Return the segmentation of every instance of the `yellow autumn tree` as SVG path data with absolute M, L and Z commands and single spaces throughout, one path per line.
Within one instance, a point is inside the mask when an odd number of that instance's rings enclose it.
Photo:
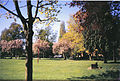
M 80 26 L 76 24 L 74 18 L 72 17 L 71 16 L 68 22 L 68 30 L 63 36 L 60 40 L 67 40 L 71 42 L 71 47 L 73 50 L 71 53 L 72 55 L 76 53 L 79 53 L 85 50 L 84 45 L 84 38 L 82 32 L 78 32 L 75 30 L 79 30 L 76 28 L 83 28 L 81 27 L 77 27 Z

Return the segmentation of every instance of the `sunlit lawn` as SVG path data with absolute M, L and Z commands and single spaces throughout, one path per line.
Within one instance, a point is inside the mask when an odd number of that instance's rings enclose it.
M 34 59 L 33 64 L 34 68 L 33 66 L 33 79 L 36 80 L 68 80 L 85 79 L 117 79 L 119 76 L 120 63 L 112 63 L 104 64 L 103 61 L 98 61 L 99 66 L 103 67 L 102 69 L 98 69 L 88 70 L 88 66 L 89 68 L 91 64 L 97 62 L 95 61 L 85 61 L 81 60 L 77 61 L 71 60 L 39 60 L 39 64 L 38 65 L 37 60 Z M 25 76 L 25 60 L 8 59 L 0 59 L 0 79 L 11 80 L 24 80 Z

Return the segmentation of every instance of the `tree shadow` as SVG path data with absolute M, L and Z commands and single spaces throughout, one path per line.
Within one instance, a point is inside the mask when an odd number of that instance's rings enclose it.
M 101 74 L 94 75 L 94 74 L 90 76 L 88 76 L 76 77 L 66 78 L 71 81 L 76 80 L 92 80 L 90 79 L 99 80 L 105 80 L 109 79 L 107 80 L 111 79 L 109 80 L 114 80 L 118 81 L 120 77 L 119 78 L 120 74 L 119 76 L 120 73 L 119 70 L 113 71 L 109 71 L 109 70 Z
M 120 62 L 109 62 L 106 64 L 120 64 Z
M 54 60 L 52 61 L 60 60 L 64 60 L 64 58 L 39 58 L 39 60 Z

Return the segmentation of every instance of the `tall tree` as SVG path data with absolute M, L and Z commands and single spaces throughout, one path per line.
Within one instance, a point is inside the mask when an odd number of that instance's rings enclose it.
M 73 49 L 72 54 L 83 52 L 85 50 L 84 45 L 84 38 L 82 34 L 82 32 L 77 32 L 78 25 L 75 21 L 75 19 L 71 16 L 68 22 L 68 29 L 66 33 L 64 34 L 60 40 L 67 40 L 71 42 L 71 48 Z M 81 26 L 81 28 L 82 28 L 82 27 Z
M 57 4 L 58 1 L 54 0 L 56 1 L 47 1 L 39 0 L 41 1 L 37 0 L 36 4 L 37 3 L 38 4 L 34 5 L 31 3 L 31 0 L 27 0 L 26 2 L 27 6 L 27 18 L 23 16 L 23 14 L 20 9 L 21 7 L 20 8 L 18 0 L 13 0 L 15 7 L 15 11 L 18 13 L 16 13 L 13 11 L 7 8 L 2 4 L 0 2 L 0 7 L 1 7 L 13 15 L 19 18 L 21 21 L 23 25 L 25 37 L 26 39 L 26 53 L 27 57 L 26 62 L 26 80 L 28 81 L 32 81 L 32 71 L 33 73 L 32 64 L 33 66 L 32 61 L 32 55 L 33 57 L 32 50 L 32 38 L 34 33 L 33 30 L 33 22 L 37 19 L 39 19 L 40 22 L 45 21 L 49 21 L 50 19 L 50 22 L 56 19 L 55 18 L 55 17 L 52 16 L 56 16 L 56 12 L 58 13 L 60 12 L 55 9 L 57 7 L 53 4 Z M 44 19 L 43 19 L 38 16 L 38 12 L 42 13 L 41 14 L 45 13 L 46 18 Z M 35 13 L 33 10 L 34 7 Z
M 7 40 L 8 41 L 18 39 L 25 39 L 25 36 L 23 31 L 22 33 L 23 29 L 22 26 L 19 24 L 13 22 L 9 28 L 10 29 L 4 29 L 1 34 L 1 40 Z
M 108 32 L 110 33 L 109 38 L 110 41 L 111 39 L 111 43 L 110 47 L 111 45 L 111 50 L 113 54 L 113 59 L 115 63 L 117 60 L 117 58 L 120 58 L 118 57 L 119 51 L 118 50 L 120 47 L 119 48 L 120 44 L 120 38 L 119 40 L 120 36 L 120 26 L 119 28 L 120 24 L 120 2 L 119 1 L 117 2 L 118 1 L 114 1 L 110 3 L 110 8 L 113 20 L 113 22 L 112 20 L 113 26 L 112 31 Z M 114 35 L 114 36 L 113 37 L 113 35 Z
M 63 20 L 60 25 L 60 31 L 59 38 L 60 38 L 66 33 L 65 26 L 65 22 Z
M 77 1 L 71 3 L 72 6 L 78 5 L 77 6 L 81 5 L 82 6 L 81 10 L 80 10 L 73 16 L 76 18 L 76 22 L 80 23 L 78 24 L 80 25 L 84 28 L 83 35 L 84 33 L 85 42 L 85 46 L 89 51 L 93 52 L 95 48 L 99 49 L 104 56 L 104 61 L 106 64 L 108 56 L 108 55 L 111 48 L 111 40 L 109 38 L 112 34 L 109 32 L 113 32 L 114 27 L 113 22 L 113 20 L 110 8 L 110 3 L 112 2 L 75 2 Z

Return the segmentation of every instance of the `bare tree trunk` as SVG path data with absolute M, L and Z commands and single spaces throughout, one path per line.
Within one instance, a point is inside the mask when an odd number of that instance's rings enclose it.
M 39 48 L 38 51 L 38 56 L 37 63 L 39 63 Z
M 104 52 L 103 56 L 104 54 L 104 63 L 107 63 L 107 52 Z
M 91 62 L 92 58 L 91 55 L 89 55 L 89 59 Z
M 32 48 L 32 43 L 31 39 L 32 41 L 31 37 L 27 39 L 26 42 L 27 46 L 26 44 L 26 52 L 27 56 L 26 61 L 26 74 L 27 72 L 26 80 L 28 81 L 32 81 L 32 54 L 33 56 L 32 52 L 31 48 L 32 50 L 31 46 Z M 30 39 L 30 40 L 29 41 L 29 39 Z
M 28 31 L 27 30 L 26 39 L 26 56 L 27 54 L 26 61 L 26 81 L 32 81 L 32 71 L 33 73 L 32 62 L 33 57 L 32 50 L 32 38 L 33 34 L 32 30 Z
M 66 56 L 67 55 L 63 54 L 64 60 L 66 60 Z
M 26 74 L 27 73 L 26 77 L 26 81 L 32 81 L 32 71 L 33 73 L 32 62 L 33 57 L 32 50 L 32 43 L 33 29 L 33 21 L 32 12 L 32 8 L 31 1 L 27 0 L 27 12 L 28 16 L 28 20 L 27 24 L 28 22 L 26 33 L 25 32 L 26 36 L 26 52 L 27 56 L 26 63 L 26 72 L 27 70 Z
M 116 55 L 115 49 L 113 49 L 113 61 L 116 62 L 117 62 Z
M 91 53 L 89 53 L 89 59 L 91 62 L 92 58 Z

